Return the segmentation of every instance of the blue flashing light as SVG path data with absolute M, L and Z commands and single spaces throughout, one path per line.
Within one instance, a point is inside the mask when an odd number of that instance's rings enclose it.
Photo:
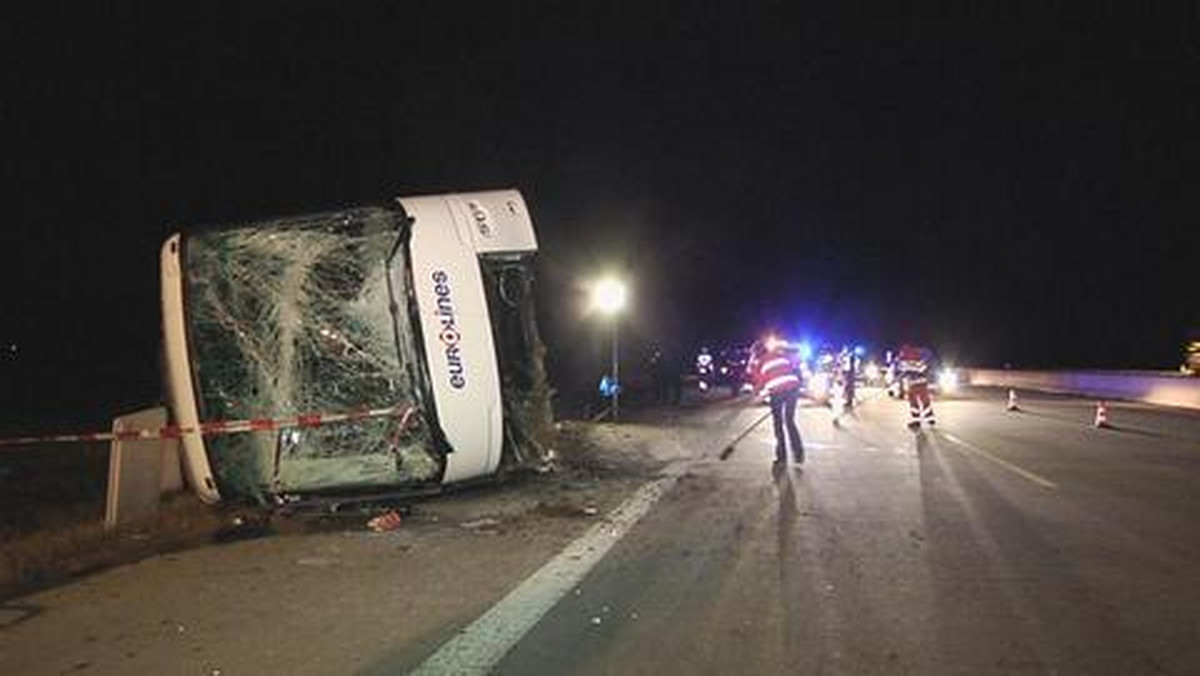
M 812 358 L 813 352 L 812 344 L 806 340 L 803 340 L 798 343 L 797 347 L 799 358 L 806 361 Z
M 608 375 L 604 375 L 600 381 L 599 386 L 599 391 L 602 398 L 613 398 L 616 394 L 620 392 L 620 385 Z
M 861 345 L 856 345 L 854 348 L 854 352 L 856 356 L 863 357 L 866 353 L 865 347 Z

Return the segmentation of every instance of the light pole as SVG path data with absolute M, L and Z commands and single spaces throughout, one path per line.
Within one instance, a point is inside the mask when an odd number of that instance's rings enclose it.
M 592 305 L 602 313 L 612 318 L 612 374 L 613 382 L 612 405 L 612 417 L 614 422 L 618 420 L 619 410 L 620 380 L 619 375 L 619 314 L 624 309 L 626 302 L 627 290 L 623 282 L 614 278 L 606 278 L 601 280 L 593 287 Z

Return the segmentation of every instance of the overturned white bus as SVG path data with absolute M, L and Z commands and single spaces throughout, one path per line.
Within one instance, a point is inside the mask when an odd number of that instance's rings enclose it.
M 538 246 L 523 196 L 511 190 L 403 198 L 391 204 L 187 232 L 170 237 L 160 251 L 167 394 L 175 423 L 183 429 L 183 465 L 190 484 L 203 500 L 246 499 L 264 502 L 326 497 L 369 496 L 484 477 L 495 473 L 505 457 L 528 459 L 540 452 L 539 436 L 550 426 L 549 391 L 542 366 L 543 351 L 533 316 L 532 258 Z M 214 436 L 200 433 L 228 420 L 300 418 L 390 407 L 408 414 Z

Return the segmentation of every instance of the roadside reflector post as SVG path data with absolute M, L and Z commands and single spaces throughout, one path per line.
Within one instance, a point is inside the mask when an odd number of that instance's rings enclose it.
M 1010 412 L 1019 412 L 1020 410 L 1017 400 L 1017 396 L 1014 389 L 1009 389 L 1008 394 L 1008 400 L 1006 410 Z

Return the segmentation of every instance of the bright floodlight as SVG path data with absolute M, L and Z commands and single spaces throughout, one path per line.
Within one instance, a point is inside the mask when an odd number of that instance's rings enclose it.
M 615 279 L 610 278 L 602 280 L 596 284 L 593 290 L 593 305 L 602 312 L 606 314 L 614 314 L 621 311 L 625 307 L 627 290 L 623 283 Z

